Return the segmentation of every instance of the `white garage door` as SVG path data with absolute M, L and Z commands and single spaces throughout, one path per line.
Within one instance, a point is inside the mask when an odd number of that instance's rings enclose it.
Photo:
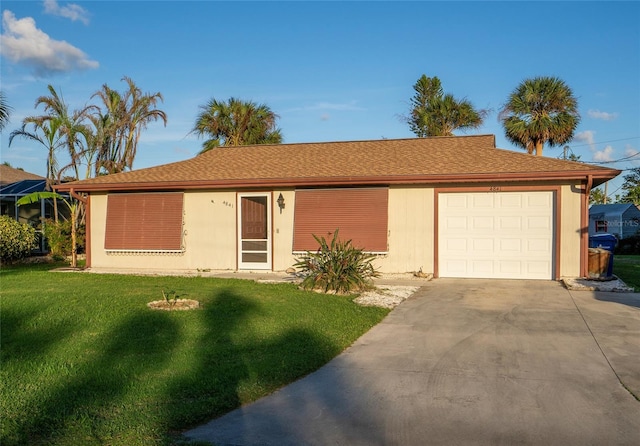
M 500 278 L 553 279 L 554 221 L 554 196 L 552 191 L 540 192 L 442 193 L 438 194 L 438 265 L 439 277 Z

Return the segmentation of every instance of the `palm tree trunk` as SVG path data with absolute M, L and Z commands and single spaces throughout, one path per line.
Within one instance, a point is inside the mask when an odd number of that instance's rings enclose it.
M 537 141 L 536 144 L 536 155 L 538 156 L 542 156 L 543 154 L 543 142 L 541 141 Z

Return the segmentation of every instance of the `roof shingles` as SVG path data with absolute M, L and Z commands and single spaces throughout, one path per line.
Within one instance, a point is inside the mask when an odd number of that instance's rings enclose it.
M 620 171 L 585 164 L 545 157 L 539 157 L 495 148 L 495 139 L 493 135 L 422 138 L 407 139 L 265 145 L 217 148 L 188 160 L 124 173 L 110 175 L 64 185 L 64 189 L 89 190 L 135 188 L 139 187 L 152 188 L 173 186 L 208 187 L 237 187 L 261 184 L 267 186 L 297 186 L 327 184 L 424 183 L 447 180 L 456 182 L 467 178 L 482 179 L 538 177 L 547 175 L 554 178 L 592 175 L 596 178 L 614 178 Z

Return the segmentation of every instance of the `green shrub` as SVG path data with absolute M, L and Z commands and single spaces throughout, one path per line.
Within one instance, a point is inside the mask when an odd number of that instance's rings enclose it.
M 640 235 L 634 235 L 620 240 L 619 239 L 614 252 L 616 254 L 632 255 L 636 255 L 640 254 Z
M 44 232 L 49 248 L 49 254 L 55 258 L 63 258 L 72 254 L 71 220 L 60 220 L 56 223 L 53 219 L 46 219 L 44 227 Z M 84 247 L 85 235 L 85 228 L 82 224 L 76 231 L 77 245 L 78 252 L 82 252 Z
M 336 230 L 330 244 L 322 237 L 313 236 L 320 246 L 316 253 L 307 252 L 305 256 L 296 260 L 295 266 L 304 276 L 302 287 L 306 289 L 317 289 L 325 292 L 346 293 L 363 291 L 373 287 L 372 279 L 379 276 L 372 263 L 376 259 L 375 255 L 365 253 L 362 249 L 353 247 L 351 240 L 341 242 L 338 238 L 338 230 Z
M 0 260 L 4 262 L 23 258 L 29 255 L 32 249 L 37 248 L 37 239 L 35 229 L 28 225 L 20 223 L 10 217 L 5 215 L 0 217 Z

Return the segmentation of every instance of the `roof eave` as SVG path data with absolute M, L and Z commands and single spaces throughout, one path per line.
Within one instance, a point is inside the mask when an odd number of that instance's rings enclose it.
M 82 182 L 61 184 L 53 187 L 58 191 L 92 192 L 109 191 L 141 190 L 180 190 L 213 189 L 256 188 L 334 186 L 424 184 L 481 182 L 538 181 L 582 180 L 591 176 L 594 187 L 614 178 L 622 172 L 618 170 L 604 169 L 602 170 L 510 173 L 419 175 L 374 176 L 352 177 L 279 178 L 246 179 L 230 180 L 226 179 L 220 180 L 160 181 L 141 182 L 84 184 Z

